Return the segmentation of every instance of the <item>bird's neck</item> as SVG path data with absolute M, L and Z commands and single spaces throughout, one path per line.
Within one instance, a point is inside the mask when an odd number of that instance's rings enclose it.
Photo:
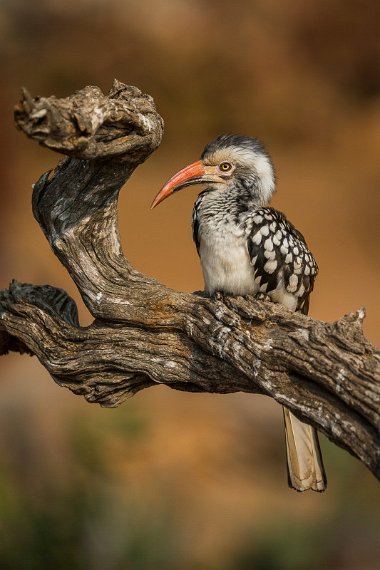
M 261 194 L 257 195 L 252 187 L 241 185 L 234 185 L 234 187 L 221 189 L 216 186 L 210 186 L 199 195 L 199 212 L 202 216 L 206 217 L 223 216 L 225 219 L 238 220 L 241 214 L 247 212 L 251 212 L 267 204 L 261 199 Z

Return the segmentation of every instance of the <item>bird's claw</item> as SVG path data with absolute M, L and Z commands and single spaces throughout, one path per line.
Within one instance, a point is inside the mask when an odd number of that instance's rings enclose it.
M 224 296 L 223 292 L 219 291 L 215 291 L 212 295 L 212 298 L 215 300 L 220 301 L 224 301 Z
M 271 302 L 271 300 L 270 296 L 265 293 L 261 292 L 259 292 L 255 294 L 255 299 L 262 301 L 269 302 Z

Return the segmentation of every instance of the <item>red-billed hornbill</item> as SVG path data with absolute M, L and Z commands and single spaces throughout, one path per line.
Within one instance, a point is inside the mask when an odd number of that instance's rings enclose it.
M 309 298 L 318 269 L 317 265 L 301 233 L 287 220 L 283 214 L 267 205 L 275 189 L 275 176 L 271 160 L 264 146 L 258 139 L 236 135 L 222 135 L 205 147 L 200 160 L 186 167 L 170 179 L 157 195 L 152 205 L 154 207 L 176 191 L 191 185 L 207 183 L 207 187 L 199 194 L 193 209 L 193 237 L 201 260 L 206 290 L 211 295 L 217 292 L 228 294 L 266 296 L 293 311 L 308 312 Z M 300 492 L 309 489 L 322 492 L 326 487 L 326 479 L 317 434 L 314 428 L 300 421 L 287 409 L 283 407 L 284 413 L 289 485 Z

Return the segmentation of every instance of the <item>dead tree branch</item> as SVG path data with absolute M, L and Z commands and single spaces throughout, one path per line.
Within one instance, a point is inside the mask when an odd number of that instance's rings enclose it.
M 43 175 L 33 188 L 33 212 L 54 252 L 73 278 L 95 322 L 89 327 L 79 326 L 75 304 L 64 291 L 48 286 L 34 286 L 13 281 L 8 289 L 0 292 L 0 355 L 12 351 L 35 355 L 57 383 L 94 402 L 113 407 L 141 389 L 160 383 L 179 390 L 227 393 L 239 391 L 265 394 L 291 409 L 299 418 L 308 421 L 333 441 L 357 457 L 380 479 L 379 403 L 380 399 L 380 352 L 365 339 L 362 332 L 363 310 L 347 315 L 334 324 L 324 323 L 300 314 L 294 314 L 277 305 L 239 297 L 210 298 L 173 291 L 135 270 L 122 254 L 117 224 L 117 202 L 120 189 L 131 174 L 160 144 L 163 126 L 152 99 L 135 88 L 116 81 L 107 97 L 96 87 L 88 87 L 65 99 L 31 97 L 26 91 L 15 111 L 16 124 L 29 137 L 50 148 L 67 156 L 54 170 Z

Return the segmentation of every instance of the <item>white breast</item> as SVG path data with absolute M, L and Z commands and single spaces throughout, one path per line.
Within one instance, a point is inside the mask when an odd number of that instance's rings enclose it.
M 247 239 L 243 231 L 235 227 L 234 231 L 226 231 L 220 230 L 216 232 L 205 230 L 201 235 L 199 252 L 202 266 L 205 284 L 205 290 L 212 294 L 216 291 L 220 291 L 237 295 L 246 295 L 255 293 L 257 289 L 254 279 L 254 275 L 247 248 Z

